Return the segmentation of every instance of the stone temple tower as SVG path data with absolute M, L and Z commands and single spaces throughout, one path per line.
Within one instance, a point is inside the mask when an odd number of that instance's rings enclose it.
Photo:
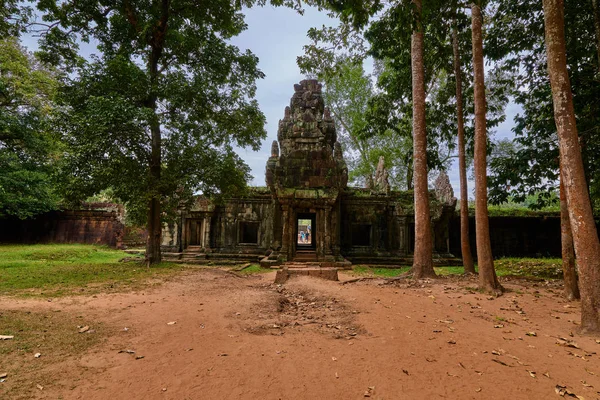
M 317 260 L 321 262 L 331 262 L 340 261 L 339 250 L 339 196 L 347 186 L 348 172 L 337 137 L 334 121 L 324 103 L 321 92 L 321 85 L 315 80 L 304 80 L 294 86 L 294 92 L 289 106 L 285 108 L 283 119 L 279 121 L 278 132 L 278 140 L 273 142 L 271 155 L 266 166 L 266 181 L 275 201 L 279 203 L 281 214 L 281 249 L 279 256 L 282 261 L 294 259 L 298 248 L 296 240 L 298 220 L 311 220 L 313 239 L 309 250 L 313 251 Z

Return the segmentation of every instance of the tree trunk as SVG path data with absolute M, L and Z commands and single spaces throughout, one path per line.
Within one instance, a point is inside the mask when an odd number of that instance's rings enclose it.
M 461 239 L 461 249 L 464 271 L 466 273 L 475 273 L 473 258 L 471 253 L 469 233 L 468 196 L 467 178 L 465 148 L 465 138 L 463 114 L 463 101 L 461 68 L 458 39 L 458 35 L 456 25 L 456 21 L 453 21 L 452 39 L 453 43 L 454 71 L 456 83 L 457 132 L 458 140 L 459 171 L 460 179 L 460 217 Z
M 145 104 L 152 112 L 149 123 L 151 134 L 151 153 L 149 163 L 149 185 L 148 190 L 149 194 L 148 227 L 148 237 L 146 249 L 146 261 L 148 265 L 160 263 L 162 258 L 160 249 L 162 229 L 161 218 L 161 170 L 162 166 L 161 151 L 162 143 L 160 122 L 157 112 L 157 104 L 159 85 L 159 73 L 158 66 L 164 50 L 164 44 L 170 12 L 170 0 L 162 0 L 160 20 L 154 29 L 148 43 L 151 49 L 148 61 L 148 66 L 150 82 L 150 91 Z
M 427 147 L 425 108 L 424 70 L 423 59 L 423 44 L 424 38 L 421 17 L 421 0 L 413 0 L 414 8 L 415 27 L 412 33 L 411 42 L 412 92 L 413 110 L 413 150 L 414 190 L 415 234 L 415 242 L 412 272 L 414 278 L 435 277 L 433 266 L 433 245 L 430 212 L 428 182 L 427 157 L 426 151 Z
M 543 0 L 546 45 L 548 69 L 552 92 L 555 121 L 559 139 L 560 163 L 564 177 L 564 183 L 568 207 L 569 216 L 580 279 L 579 284 L 581 299 L 581 332 L 586 333 L 600 333 L 600 246 L 585 179 L 583 164 L 578 138 L 572 94 L 566 61 L 566 49 L 564 31 L 564 0 Z
M 150 177 L 149 182 L 149 190 L 150 196 L 148 214 L 148 235 L 146 249 L 146 261 L 148 265 L 160 263 L 162 258 L 160 249 L 162 229 L 161 218 L 161 201 L 159 189 L 161 174 L 161 133 L 158 119 L 155 115 L 151 122 L 151 155 L 149 173 Z M 156 99 L 150 100 L 150 106 L 156 113 Z
M 564 180 L 563 173 L 561 170 L 560 177 L 560 199 L 561 233 L 562 267 L 563 273 L 565 297 L 571 301 L 580 298 L 575 262 L 572 231 L 571 230 L 565 189 L 564 186 Z
M 475 131 L 474 167 L 475 171 L 475 202 L 476 236 L 477 258 L 479 270 L 479 287 L 488 292 L 498 293 L 503 289 L 498 281 L 494 268 L 489 231 L 487 188 L 487 144 L 486 121 L 486 107 L 482 34 L 482 18 L 480 6 L 473 2 L 471 6 L 473 60 L 474 78 Z

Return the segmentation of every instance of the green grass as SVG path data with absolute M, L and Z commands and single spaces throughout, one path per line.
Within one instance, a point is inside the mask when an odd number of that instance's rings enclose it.
M 562 279 L 562 260 L 558 258 L 503 258 L 494 261 L 497 276 L 516 276 L 533 278 L 552 279 Z
M 562 279 L 562 263 L 561 259 L 555 258 L 503 258 L 494 261 L 496 272 L 498 276 L 515 276 L 540 279 Z M 355 274 L 369 276 L 394 277 L 408 271 L 411 267 L 393 268 L 388 268 L 372 267 L 364 265 L 358 265 L 352 268 Z M 463 274 L 463 266 L 444 266 L 433 268 L 438 276 L 459 275 Z
M 371 267 L 363 265 L 358 265 L 352 268 L 355 274 L 368 276 L 371 275 L 385 277 L 394 277 L 404 273 L 408 271 L 410 267 L 395 268 L 391 268 Z
M 172 263 L 162 263 L 149 269 L 142 264 L 143 260 L 140 256 L 140 262 L 119 262 L 123 257 L 128 256 L 124 252 L 101 246 L 77 244 L 50 244 L 46 245 L 0 245 L 0 295 L 35 295 L 50 297 L 78 293 L 88 293 L 95 291 L 133 288 L 149 278 L 182 269 L 179 265 Z
M 245 268 L 238 272 L 240 274 L 255 274 L 271 272 L 271 270 L 266 268 L 261 268 L 259 264 L 253 264 Z

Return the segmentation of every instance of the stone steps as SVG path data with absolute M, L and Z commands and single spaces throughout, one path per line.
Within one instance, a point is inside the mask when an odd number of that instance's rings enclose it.
M 301 276 L 306 276 L 315 277 L 328 280 L 338 281 L 338 268 L 319 267 L 309 266 L 307 265 L 300 267 L 295 266 L 291 267 L 286 263 L 282 269 L 278 270 L 276 274 L 275 283 L 282 284 L 292 277 Z

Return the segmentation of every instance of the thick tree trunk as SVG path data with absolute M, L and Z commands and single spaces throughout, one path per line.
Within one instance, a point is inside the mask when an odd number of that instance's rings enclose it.
M 156 25 L 148 43 L 151 49 L 149 56 L 148 65 L 150 84 L 150 92 L 145 104 L 152 112 L 151 118 L 149 122 L 151 134 L 151 153 L 149 163 L 149 186 L 148 235 L 146 250 L 146 261 L 148 265 L 160 263 L 162 258 L 160 249 L 162 229 L 161 218 L 161 173 L 162 163 L 161 154 L 162 142 L 160 121 L 157 112 L 157 106 L 159 86 L 159 71 L 158 66 L 164 50 L 164 44 L 170 12 L 170 0 L 161 0 L 161 21 Z
M 486 291 L 496 293 L 502 290 L 496 275 L 493 262 L 489 230 L 487 188 L 487 154 L 486 109 L 482 32 L 482 18 L 480 6 L 472 2 L 471 10 L 472 22 L 472 37 L 474 81 L 475 130 L 474 168 L 475 172 L 475 202 L 476 236 L 477 257 L 479 272 L 479 282 L 480 288 Z
M 574 252 L 573 239 L 568 212 L 566 193 L 564 186 L 564 178 L 561 170 L 560 177 L 560 199 L 561 233 L 562 267 L 563 272 L 565 297 L 571 301 L 580 298 L 576 269 Z
M 560 163 L 563 174 L 570 221 L 579 274 L 579 283 L 582 310 L 581 331 L 585 333 L 600 333 L 600 245 L 588 193 L 579 143 L 572 95 L 566 60 L 566 49 L 564 31 L 564 0 L 543 0 L 545 28 L 545 37 L 549 75 L 552 92 L 555 121 L 559 139 Z
M 156 116 L 151 123 L 151 155 L 149 172 L 150 190 L 150 195 L 148 213 L 148 235 L 146 249 L 146 261 L 148 265 L 153 264 L 160 263 L 162 258 L 160 249 L 162 229 L 161 218 L 161 200 L 159 190 L 161 175 L 161 137 L 160 126 Z M 156 107 L 156 102 L 155 100 L 150 102 L 152 104 Z
M 415 28 L 412 33 L 411 42 L 412 91 L 413 109 L 413 148 L 414 190 L 415 232 L 415 243 L 412 273 L 414 278 L 435 277 L 433 266 L 433 245 L 430 215 L 429 193 L 428 186 L 426 122 L 425 117 L 425 98 L 423 52 L 424 35 L 421 19 L 421 0 L 413 0 L 414 8 Z
M 463 114 L 463 104 L 462 79 L 460 57 L 456 21 L 453 21 L 452 39 L 453 43 L 454 71 L 456 83 L 457 123 L 458 147 L 459 164 L 460 186 L 460 216 L 461 238 L 461 249 L 464 271 L 466 273 L 475 273 L 474 263 L 470 248 L 469 227 L 468 202 L 467 174 L 466 167 L 465 144 L 465 138 Z

